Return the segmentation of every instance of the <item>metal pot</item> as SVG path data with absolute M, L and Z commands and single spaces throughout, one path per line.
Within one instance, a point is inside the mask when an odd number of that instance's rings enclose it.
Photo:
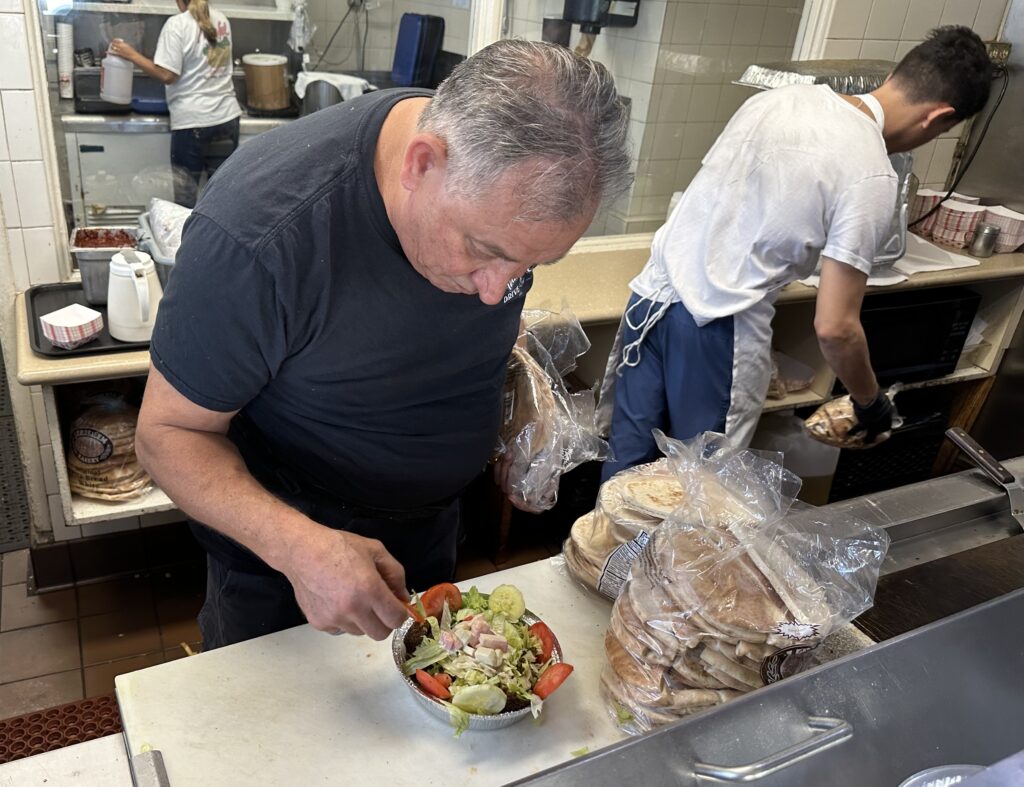
M 301 108 L 301 115 L 305 116 L 343 101 L 340 91 L 332 84 L 319 78 L 306 86 Z

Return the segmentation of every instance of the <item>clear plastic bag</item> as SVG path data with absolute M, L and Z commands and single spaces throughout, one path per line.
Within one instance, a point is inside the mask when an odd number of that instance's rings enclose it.
M 887 440 L 891 435 L 891 430 L 881 434 L 870 444 L 865 444 L 863 433 L 850 434 L 850 430 L 858 424 L 851 397 L 848 395 L 831 400 L 822 405 L 805 420 L 805 427 L 809 435 L 820 442 L 840 448 L 855 449 L 865 449 L 873 447 Z M 894 405 L 894 397 L 903 387 L 899 384 L 895 384 L 886 391 L 886 395 Z M 903 419 L 895 413 L 891 429 L 897 429 L 902 425 Z
M 549 509 L 556 503 L 560 478 L 566 472 L 587 461 L 605 459 L 608 454 L 608 444 L 599 436 L 596 421 L 594 391 L 569 392 L 563 377 L 575 368 L 577 358 L 589 349 L 590 344 L 578 320 L 567 306 L 560 313 L 538 310 L 523 311 L 524 330 L 513 352 L 505 385 L 503 423 L 496 452 L 507 466 L 507 487 L 510 495 L 527 507 L 537 511 Z
M 131 500 L 147 494 L 153 487 L 150 477 L 138 462 L 135 450 L 135 433 L 139 410 L 118 395 L 100 395 L 84 401 L 89 407 L 71 424 L 68 444 L 67 465 L 70 487 L 72 491 L 86 497 L 110 501 Z
M 733 524 L 762 521 L 783 515 L 799 491 L 800 480 L 782 467 L 781 455 L 736 447 L 722 435 L 708 432 L 686 442 L 674 441 L 656 430 L 655 437 L 666 458 L 619 472 L 601 486 L 595 510 L 576 521 L 562 549 L 567 567 L 576 580 L 614 600 L 628 578 L 631 565 L 646 544 L 650 534 L 672 513 L 696 521 L 707 521 L 708 526 L 726 528 Z
M 169 256 L 173 258 L 180 245 L 183 228 L 186 221 L 192 213 L 191 209 L 179 205 L 159 198 L 151 198 L 149 204 L 149 223 L 158 247 Z
M 658 436 L 690 497 L 653 531 L 614 605 L 605 644 L 608 661 L 602 675 L 602 691 L 610 713 L 626 732 L 639 733 L 720 703 L 800 670 L 810 650 L 830 633 L 870 607 L 889 539 L 883 529 L 845 515 L 824 517 L 812 506 L 790 508 L 791 479 L 767 457 L 734 449 L 719 435 L 707 434 L 683 444 Z M 717 468 L 711 485 L 693 473 L 694 464 L 704 461 Z M 710 493 L 698 493 L 701 486 L 714 490 Z

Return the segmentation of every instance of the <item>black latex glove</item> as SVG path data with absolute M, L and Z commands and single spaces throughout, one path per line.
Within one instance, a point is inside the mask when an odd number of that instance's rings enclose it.
M 874 400 L 867 405 L 862 406 L 854 400 L 853 407 L 857 422 L 850 431 L 851 435 L 863 433 L 865 445 L 873 445 L 880 435 L 891 430 L 895 413 L 895 409 L 891 401 L 884 391 L 880 391 Z

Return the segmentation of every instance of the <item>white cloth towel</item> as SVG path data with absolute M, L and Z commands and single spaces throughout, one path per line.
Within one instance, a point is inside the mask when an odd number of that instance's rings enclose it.
M 327 81 L 338 89 L 343 99 L 347 101 L 363 94 L 370 84 L 364 79 L 343 74 L 324 72 L 300 72 L 296 78 L 295 89 L 296 95 L 302 100 L 308 85 L 318 80 Z

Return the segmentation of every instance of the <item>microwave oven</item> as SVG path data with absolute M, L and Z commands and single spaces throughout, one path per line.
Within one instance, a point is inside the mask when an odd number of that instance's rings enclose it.
M 896 382 L 908 383 L 943 377 L 955 370 L 977 312 L 980 295 L 964 287 L 943 287 L 918 289 L 888 294 L 874 294 L 865 297 L 861 311 L 861 317 L 870 353 L 870 359 L 880 385 L 884 387 Z M 846 392 L 837 380 L 836 393 Z

